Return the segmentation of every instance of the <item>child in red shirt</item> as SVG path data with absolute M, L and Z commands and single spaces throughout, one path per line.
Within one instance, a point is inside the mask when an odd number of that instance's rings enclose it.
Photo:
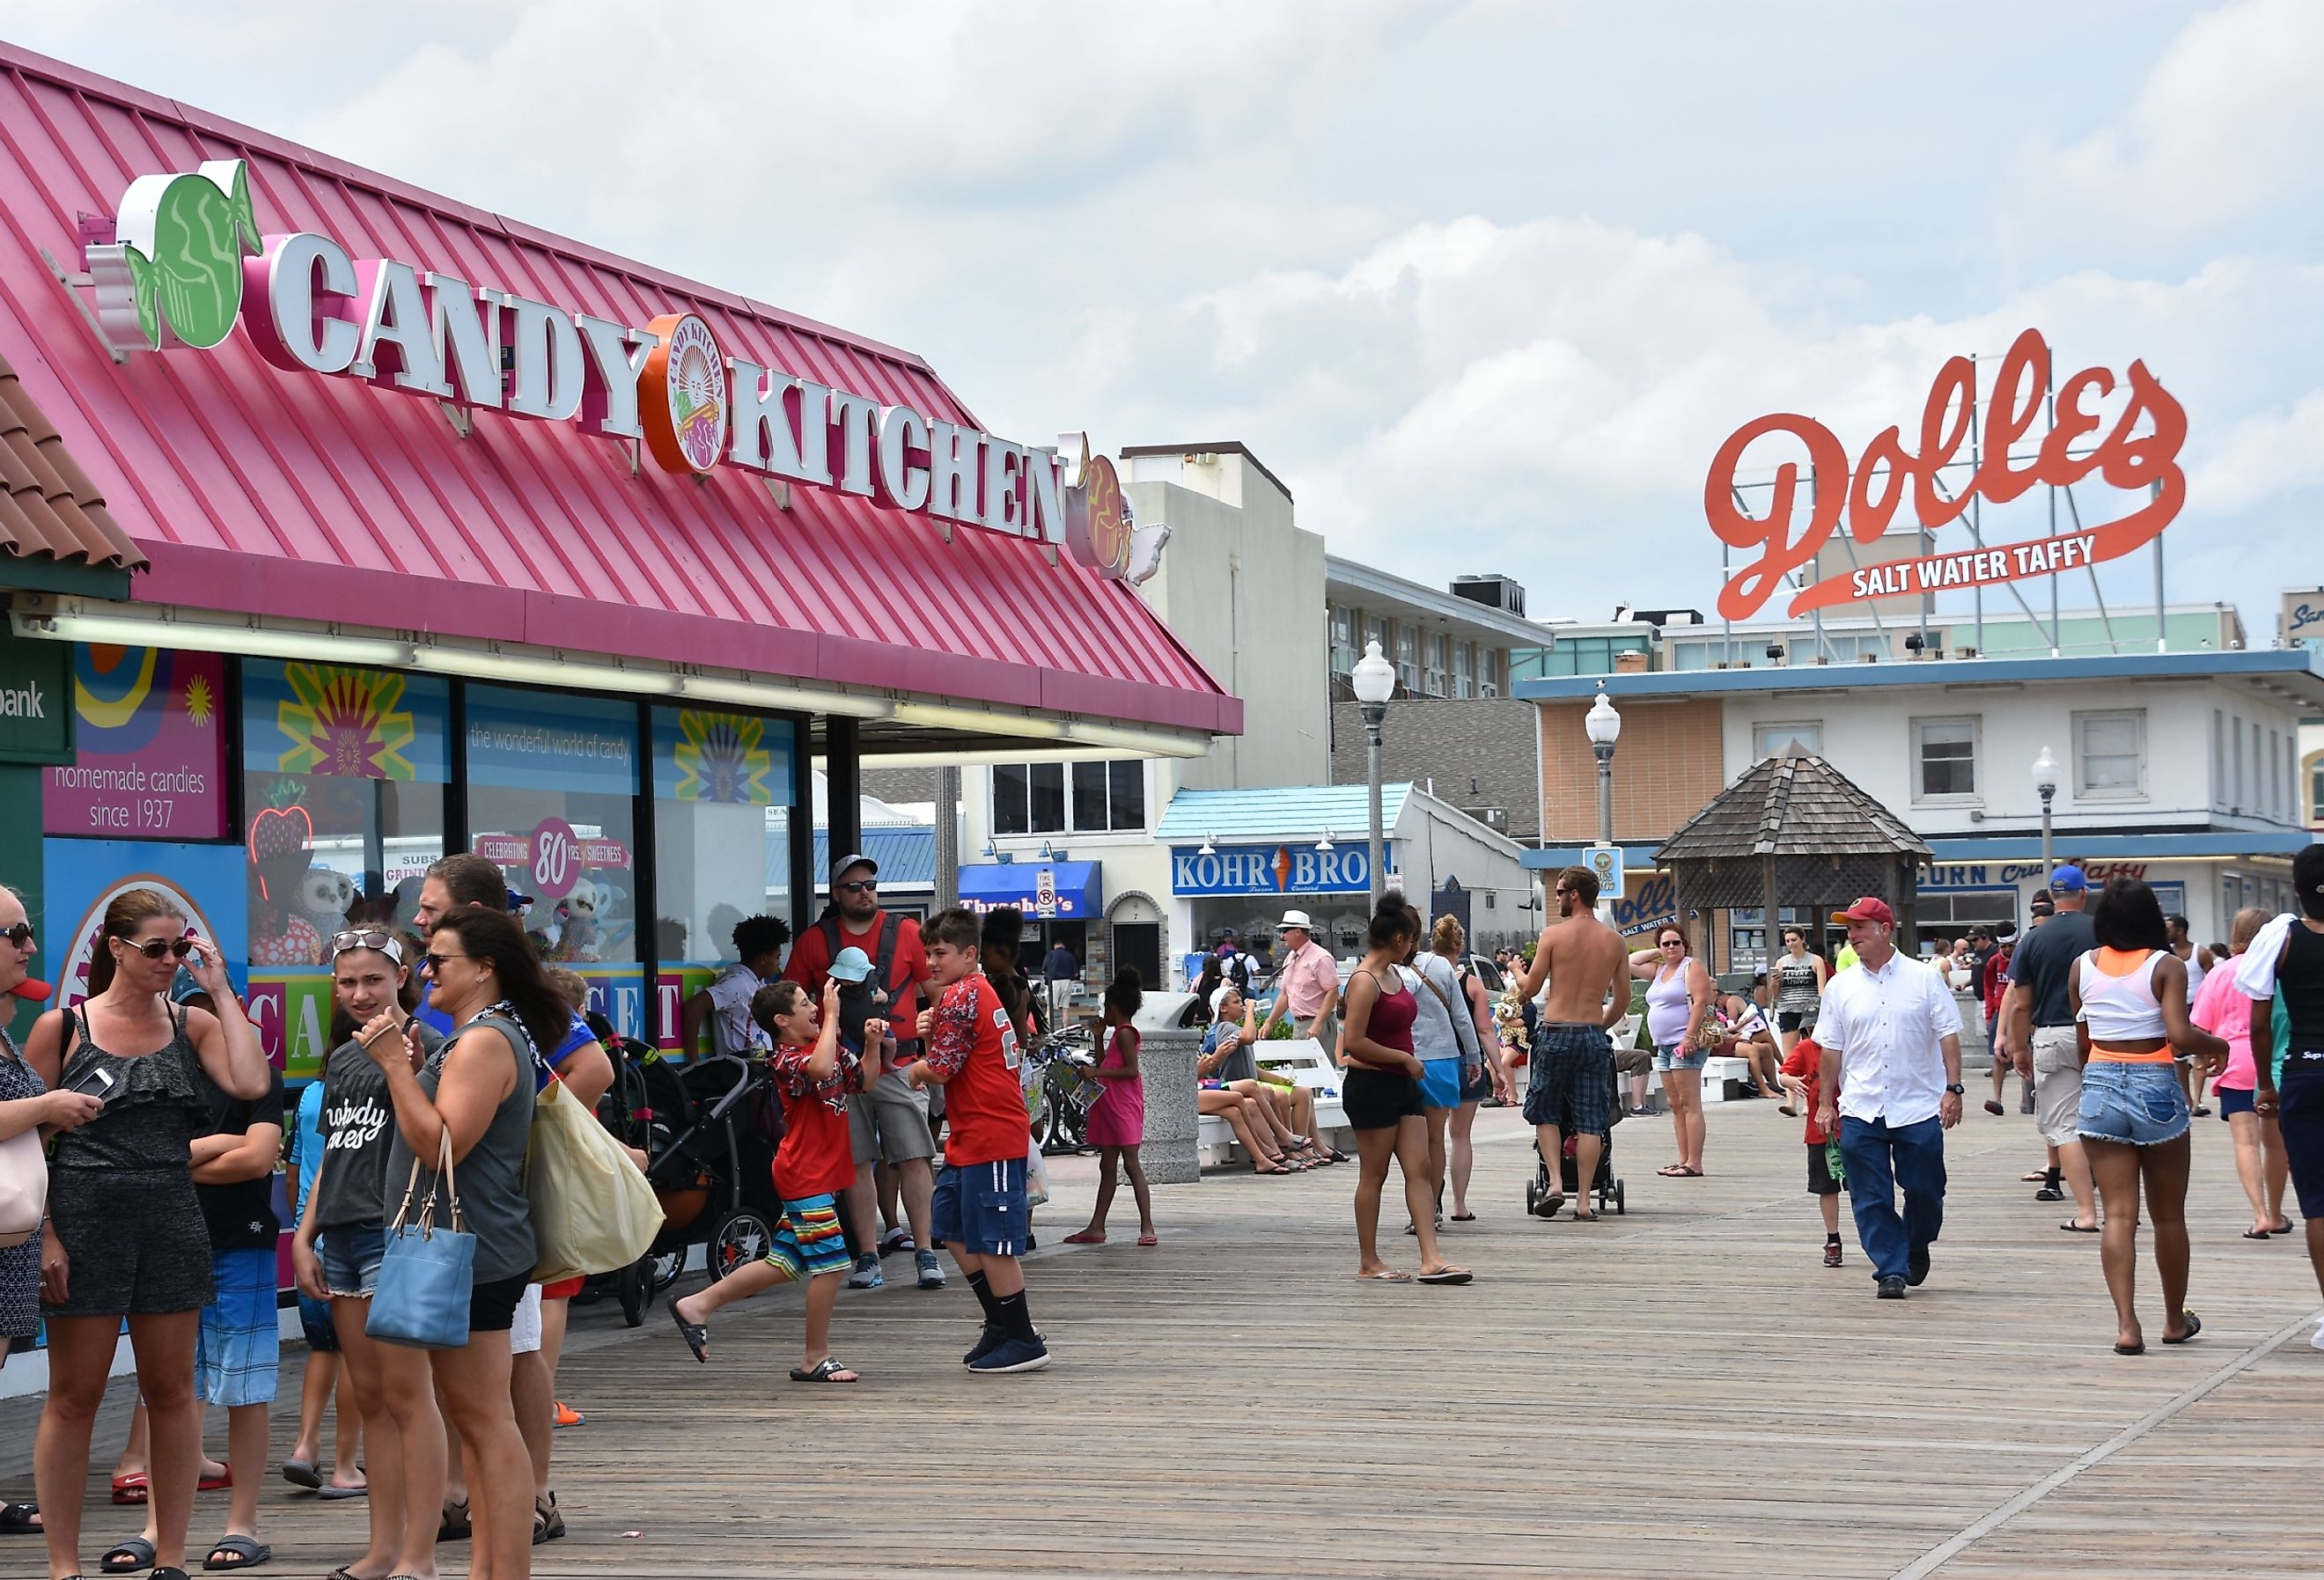
M 980 968 L 982 924 L 975 913 L 956 907 L 936 914 L 921 929 L 936 1005 L 920 1013 L 918 1028 L 927 1053 L 903 1071 L 910 1086 L 944 1086 L 948 1137 L 932 1204 L 933 1235 L 946 1244 L 984 1310 L 983 1334 L 964 1360 L 973 1372 L 982 1375 L 1036 1370 L 1047 1365 L 1050 1353 L 1028 1317 L 1020 1258 L 1027 1242 L 1026 1165 L 1030 1145 L 1029 1118 L 1019 1078 L 1020 1049 L 1008 1010 Z
M 1800 1036 L 1780 1069 L 1783 1084 L 1807 1113 L 1804 1135 L 1808 1156 L 1807 1169 L 1809 1191 L 1817 1197 L 1827 1233 L 1823 1255 L 1824 1266 L 1833 1269 L 1842 1265 L 1842 1243 L 1839 1231 L 1839 1196 L 1844 1181 L 1838 1169 L 1836 1137 L 1827 1135 L 1815 1123 L 1815 1098 L 1822 1051 L 1811 1034 Z
M 775 1040 L 769 1061 L 783 1106 L 785 1131 L 773 1164 L 773 1180 L 784 1206 L 766 1256 L 670 1306 L 676 1325 L 697 1361 L 706 1363 L 706 1319 L 715 1310 L 783 1281 L 807 1280 L 804 1364 L 789 1372 L 793 1381 L 852 1383 L 859 1375 L 832 1356 L 828 1344 L 830 1320 L 843 1279 L 850 1268 L 835 1198 L 855 1178 L 848 1117 L 848 1091 L 861 1081 L 857 1056 L 840 1046 L 838 1008 L 841 984 L 831 978 L 825 983 L 820 1014 L 807 990 L 790 980 L 759 988 L 751 1003 L 752 1019 Z M 886 1035 L 884 1021 L 866 1022 L 867 1047 Z

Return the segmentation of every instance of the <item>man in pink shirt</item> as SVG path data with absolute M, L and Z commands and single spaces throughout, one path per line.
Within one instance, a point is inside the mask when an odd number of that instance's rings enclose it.
M 1317 1039 L 1329 1051 L 1336 1051 L 1339 1031 L 1337 1011 L 1341 996 L 1337 963 L 1330 950 L 1314 938 L 1311 919 L 1304 910 L 1286 910 L 1279 925 L 1285 960 L 1277 975 L 1277 995 L 1259 1034 L 1263 1039 L 1286 1014 L 1291 1018 L 1296 1035 Z

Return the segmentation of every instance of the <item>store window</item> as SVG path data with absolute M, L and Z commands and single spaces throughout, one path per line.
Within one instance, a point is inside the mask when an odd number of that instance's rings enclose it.
M 2074 713 L 2075 792 L 2078 799 L 2135 799 L 2144 794 L 2144 709 Z M 2236 779 L 2240 780 L 2240 722 L 2229 721 L 2237 741 Z
M 1354 616 L 1352 611 L 1344 606 L 1333 605 L 1329 610 L 1329 635 L 1333 670 L 1335 675 L 1350 675 L 1359 655 L 1354 643 Z
M 2312 827 L 2324 823 L 2324 752 L 2308 758 L 2304 772 L 2305 790 L 2307 801 L 2306 821 Z
M 1396 635 L 1396 661 L 1399 682 L 1406 694 L 1416 694 L 1420 686 L 1419 661 L 1419 633 L 1410 625 L 1399 624 Z
M 1974 717 L 1920 719 L 1914 724 L 1917 766 L 1916 799 L 1967 799 L 1976 795 L 1976 762 L 1978 721 Z
M 638 960 L 635 808 L 640 782 L 637 707 L 618 700 L 473 685 L 466 689 L 466 743 L 471 849 L 503 867 L 512 888 L 533 898 L 524 922 L 549 960 L 582 966 Z
M 1762 723 L 1754 725 L 1755 762 L 1798 752 L 1812 755 L 1821 755 L 1821 725 L 1820 721 Z
M 992 830 L 996 836 L 1142 830 L 1146 826 L 1145 769 L 1141 761 L 996 765 L 992 771 Z
M 352 924 L 411 926 L 422 873 L 445 852 L 445 797 L 449 777 L 449 682 L 389 671 L 254 660 L 243 663 L 244 842 L 248 862 L 249 960 L 254 969 L 327 966 L 330 935 Z
M 1425 686 L 1427 696 L 1443 698 L 1448 694 L 1451 666 L 1450 651 L 1451 640 L 1448 635 L 1437 633 L 1427 636 L 1425 649 L 1427 661 Z
M 1491 648 L 1480 650 L 1480 695 L 1491 698 L 1501 696 L 1503 657 L 1501 650 Z
M 705 975 L 733 956 L 731 937 L 737 921 L 758 913 L 789 919 L 791 911 L 789 841 L 784 810 L 793 803 L 793 735 L 790 723 L 753 715 L 658 707 L 651 713 L 656 914 L 655 956 L 664 972 L 700 970 Z M 687 984 L 680 1000 L 700 984 Z
M 1453 663 L 1454 696 L 1459 698 L 1470 698 L 1475 695 L 1475 643 L 1464 641 L 1455 644 Z

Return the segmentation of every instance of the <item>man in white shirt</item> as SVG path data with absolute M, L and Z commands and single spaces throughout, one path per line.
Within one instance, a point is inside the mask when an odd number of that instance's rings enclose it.
M 1815 1039 L 1827 1053 L 1819 1075 L 1818 1125 L 1829 1134 L 1837 1132 L 1858 1238 L 1873 1267 L 1879 1298 L 1900 1299 L 1929 1274 L 1930 1248 L 1941 1229 L 1945 1180 L 1942 1132 L 1959 1123 L 1962 1110 L 1959 1014 L 1950 989 L 1937 968 L 1904 957 L 1895 950 L 1895 914 L 1885 901 L 1867 896 L 1833 919 L 1845 924 L 1858 963 L 1831 977 L 1822 1002 Z M 1901 1216 L 1895 1202 L 1899 1187 L 1904 1198 Z

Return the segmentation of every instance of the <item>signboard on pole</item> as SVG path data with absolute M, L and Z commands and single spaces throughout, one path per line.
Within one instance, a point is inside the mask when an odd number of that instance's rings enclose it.
M 1619 900 L 1625 898 L 1623 851 L 1619 845 L 1607 844 L 1596 844 L 1585 848 L 1583 863 L 1598 879 L 1600 901 Z
M 1052 868 L 1044 865 L 1038 873 L 1035 894 L 1036 900 L 1036 914 L 1041 919 L 1054 919 L 1057 914 L 1057 894 L 1055 873 Z

